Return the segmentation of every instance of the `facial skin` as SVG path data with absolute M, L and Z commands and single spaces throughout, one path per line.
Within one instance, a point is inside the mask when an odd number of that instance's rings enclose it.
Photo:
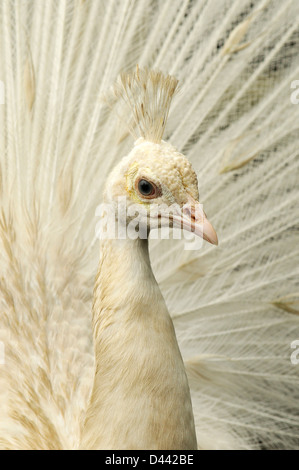
M 193 232 L 213 244 L 217 245 L 218 241 L 216 233 L 206 216 L 199 202 L 197 177 L 188 159 L 169 144 L 163 141 L 158 144 L 139 139 L 128 156 L 124 157 L 112 173 L 107 183 L 105 194 L 105 202 L 116 204 L 118 197 L 126 196 L 127 211 L 130 212 L 130 207 L 137 204 L 147 211 L 148 216 L 144 223 L 149 224 L 151 218 L 158 218 L 158 226 L 169 225 L 173 227 L 180 227 Z M 171 205 L 173 209 L 170 216 L 168 209 Z

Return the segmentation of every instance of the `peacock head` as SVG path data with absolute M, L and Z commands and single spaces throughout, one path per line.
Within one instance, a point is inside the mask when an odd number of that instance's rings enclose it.
M 113 89 L 114 97 L 121 98 L 125 101 L 129 101 L 129 110 L 133 116 L 132 123 L 128 125 L 131 132 L 137 139 L 131 152 L 120 161 L 108 178 L 105 193 L 105 200 L 114 206 L 114 212 L 118 221 L 123 210 L 119 210 L 119 201 L 125 201 L 125 218 L 124 223 L 128 226 L 136 216 L 137 211 L 139 226 L 146 227 L 147 234 L 154 227 L 162 227 L 183 228 L 203 238 L 213 244 L 218 244 L 216 232 L 208 220 L 199 201 L 197 176 L 189 160 L 174 147 L 162 139 L 171 100 L 177 85 L 177 80 L 173 77 L 145 69 L 141 70 L 137 67 L 135 72 L 121 75 Z M 136 127 L 139 132 L 136 135 Z
M 125 222 L 127 226 L 138 215 L 138 223 L 147 227 L 147 232 L 154 227 L 177 227 L 193 232 L 213 244 L 218 244 L 216 232 L 207 218 L 199 201 L 197 176 L 188 159 L 171 145 L 163 141 L 156 143 L 139 138 L 131 152 L 118 164 L 108 178 L 105 193 L 105 200 L 113 206 L 116 217 L 120 219 L 120 211 L 123 215 L 123 209 L 119 210 L 119 201 L 125 202 Z

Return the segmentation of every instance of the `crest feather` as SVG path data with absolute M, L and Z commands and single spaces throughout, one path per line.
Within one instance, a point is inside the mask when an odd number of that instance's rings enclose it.
M 172 99 L 177 89 L 178 81 L 175 77 L 169 75 L 165 76 L 162 72 L 145 68 L 140 69 L 137 65 L 133 71 L 121 73 L 109 93 L 105 95 L 105 101 L 111 107 L 115 105 L 119 107 L 117 111 L 119 118 L 124 122 L 135 139 L 142 137 L 146 140 L 159 143 L 162 139 L 167 120 Z M 127 118 L 131 115 L 131 119 Z

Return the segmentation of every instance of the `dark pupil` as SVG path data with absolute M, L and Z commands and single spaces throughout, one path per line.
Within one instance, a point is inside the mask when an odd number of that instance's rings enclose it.
M 138 188 L 141 194 L 146 195 L 150 195 L 152 192 L 153 188 L 152 184 L 147 181 L 142 179 L 143 180 L 140 180 L 138 184 Z

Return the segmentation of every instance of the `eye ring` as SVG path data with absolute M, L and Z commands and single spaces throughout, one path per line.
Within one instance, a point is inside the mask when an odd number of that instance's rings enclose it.
M 136 182 L 135 186 L 137 191 L 142 197 L 142 198 L 151 199 L 157 197 L 158 190 L 155 184 L 142 177 L 136 181 Z

